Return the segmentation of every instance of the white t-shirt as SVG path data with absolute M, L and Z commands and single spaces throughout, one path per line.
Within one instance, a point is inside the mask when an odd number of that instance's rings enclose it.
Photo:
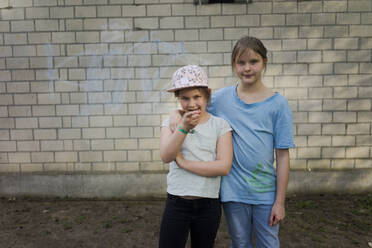
M 222 135 L 232 130 L 228 123 L 224 119 L 211 115 L 207 122 L 197 125 L 194 129 L 194 133 L 188 133 L 185 139 L 181 150 L 183 155 L 186 160 L 195 161 L 212 161 L 216 160 L 216 147 L 218 138 Z M 180 196 L 195 196 L 209 198 L 218 198 L 219 196 L 220 184 L 221 176 L 211 177 L 204 177 L 187 171 L 178 167 L 178 166 L 174 160 L 170 164 L 169 172 L 167 176 L 167 192 L 170 194 Z M 162 126 L 169 127 L 169 118 L 162 123 Z

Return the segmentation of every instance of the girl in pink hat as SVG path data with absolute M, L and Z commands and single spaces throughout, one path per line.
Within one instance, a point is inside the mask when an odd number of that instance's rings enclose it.
M 215 240 L 221 217 L 221 207 L 219 197 L 221 175 L 228 175 L 231 167 L 233 155 L 231 129 L 229 125 L 224 119 L 214 116 L 206 111 L 212 91 L 208 88 L 208 78 L 203 69 L 195 65 L 188 65 L 177 70 L 172 76 L 172 87 L 167 92 L 173 92 L 178 99 L 184 113 L 181 122 L 173 133 L 170 128 L 169 119 L 165 120 L 162 125 L 160 139 L 160 153 L 163 163 L 170 163 L 169 172 L 167 176 L 167 191 L 168 195 L 161 225 L 159 245 L 160 248 L 184 248 L 190 232 L 192 248 L 212 248 Z

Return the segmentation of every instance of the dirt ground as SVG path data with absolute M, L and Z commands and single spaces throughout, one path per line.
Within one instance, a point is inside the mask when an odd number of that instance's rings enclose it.
M 73 248 L 77 247 L 92 248 L 96 247 L 153 248 L 157 247 L 160 222 L 165 200 L 132 201 L 126 200 L 89 200 L 17 198 L 0 198 L 0 248 L 38 248 L 51 247 L 55 248 L 64 247 Z M 287 217 L 281 224 L 280 233 L 281 247 L 335 247 L 339 248 L 362 247 L 372 247 L 372 195 L 316 195 L 298 196 L 292 195 L 287 198 L 286 205 Z M 215 247 L 229 247 L 229 239 L 224 218 L 223 218 L 218 234 Z

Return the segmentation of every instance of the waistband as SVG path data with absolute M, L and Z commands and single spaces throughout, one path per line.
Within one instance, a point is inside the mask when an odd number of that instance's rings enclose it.
M 186 202 L 218 202 L 221 200 L 218 198 L 205 198 L 189 199 L 182 198 L 181 196 L 173 195 L 168 193 L 168 199 L 177 200 L 177 201 Z

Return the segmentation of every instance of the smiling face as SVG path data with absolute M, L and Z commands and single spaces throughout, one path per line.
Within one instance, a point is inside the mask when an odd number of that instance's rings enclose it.
M 239 56 L 238 56 L 234 64 L 234 71 L 241 81 L 242 84 L 246 86 L 252 86 L 258 83 L 262 83 L 262 73 L 266 67 L 267 60 L 262 58 L 262 56 L 251 49 L 247 49 Z
M 197 88 L 188 88 L 186 89 L 180 90 L 177 95 L 178 98 L 180 102 L 182 109 L 186 112 L 197 110 L 200 110 L 202 115 L 206 113 L 206 109 L 208 102 L 208 98 L 205 93 L 203 89 Z

